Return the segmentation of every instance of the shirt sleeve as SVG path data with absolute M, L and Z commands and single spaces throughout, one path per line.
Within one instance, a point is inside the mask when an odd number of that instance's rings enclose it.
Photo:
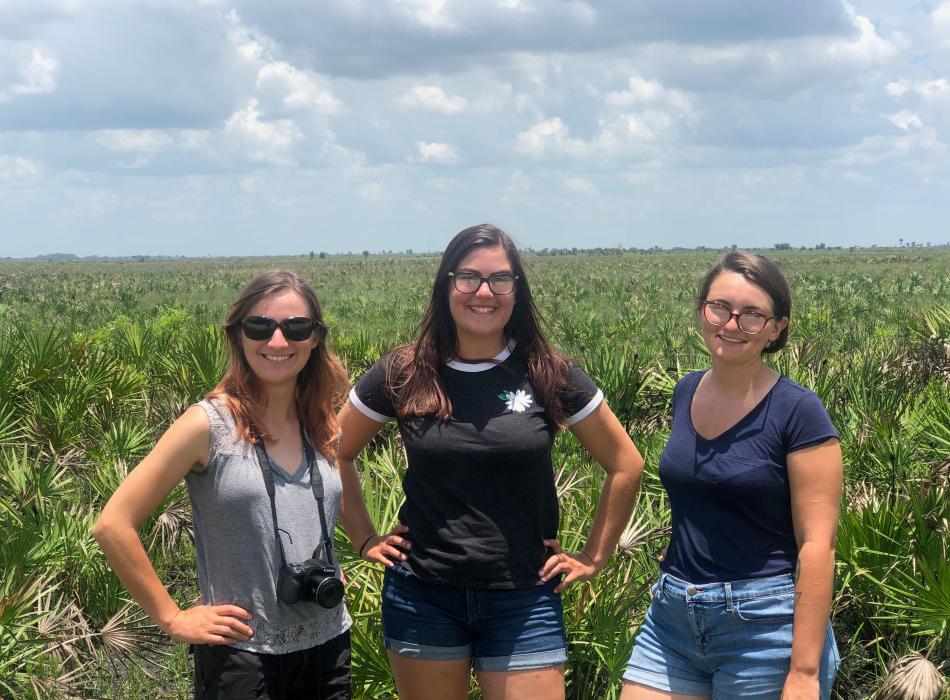
M 568 427 L 574 425 L 588 416 L 603 402 L 604 397 L 602 392 L 588 375 L 576 364 L 571 364 L 568 384 L 561 397 L 562 405 L 566 418 L 565 422 Z
M 385 423 L 396 419 L 395 398 L 392 392 L 386 385 L 386 358 L 383 358 L 373 365 L 352 388 L 349 395 L 350 402 L 357 410 L 369 418 L 380 423 Z
M 689 394 L 694 380 L 694 372 L 690 372 L 677 380 L 672 393 L 671 403 L 672 411 L 674 415 L 680 403 L 683 399 L 684 394 Z
M 786 432 L 786 452 L 788 453 L 818 444 L 830 438 L 839 438 L 839 434 L 834 427 L 828 414 L 820 399 L 815 393 L 806 390 L 803 396 L 796 404 L 790 414 Z

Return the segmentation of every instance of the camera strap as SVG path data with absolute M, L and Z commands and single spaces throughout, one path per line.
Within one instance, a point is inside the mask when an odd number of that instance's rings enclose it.
M 318 511 L 328 563 L 334 565 L 332 535 L 328 527 L 323 503 L 324 497 L 323 483 L 319 470 L 314 449 L 306 438 L 301 424 L 300 431 L 310 474 L 311 489 L 318 506 Z M 262 473 L 271 508 L 274 536 L 278 546 L 282 566 L 286 566 L 287 562 L 278 524 L 275 496 L 275 488 L 271 465 L 263 440 L 256 430 L 252 430 L 257 460 Z

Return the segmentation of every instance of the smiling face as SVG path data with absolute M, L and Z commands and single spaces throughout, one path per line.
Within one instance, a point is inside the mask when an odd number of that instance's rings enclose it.
M 516 301 L 516 291 L 506 295 L 493 294 L 487 282 L 481 284 L 477 291 L 468 294 L 459 292 L 453 282 L 449 282 L 449 309 L 456 328 L 459 351 L 462 356 L 483 356 L 484 348 L 494 347 L 496 352 L 502 348 L 506 339 L 504 329 L 511 317 Z M 486 278 L 497 273 L 512 273 L 512 267 L 503 246 L 477 246 L 461 260 L 454 272 L 468 271 Z
M 768 343 L 778 338 L 781 332 L 788 324 L 788 318 L 770 319 L 759 334 L 749 334 L 740 330 L 734 317 L 722 326 L 717 326 L 706 321 L 701 308 L 699 316 L 704 341 L 712 356 L 714 361 L 736 364 L 760 362 L 762 351 Z M 727 306 L 734 312 L 755 311 L 770 317 L 774 314 L 772 299 L 763 289 L 736 272 L 724 271 L 713 280 L 705 297 L 707 301 L 715 301 Z
M 241 341 L 245 358 L 255 376 L 264 384 L 293 384 L 301 370 L 305 367 L 318 341 L 316 331 L 309 339 L 302 341 L 288 341 L 279 326 L 269 340 L 251 340 L 241 333 Z M 313 314 L 306 301 L 297 291 L 285 290 L 265 297 L 252 307 L 247 316 L 263 316 L 279 322 L 292 317 L 312 317 Z

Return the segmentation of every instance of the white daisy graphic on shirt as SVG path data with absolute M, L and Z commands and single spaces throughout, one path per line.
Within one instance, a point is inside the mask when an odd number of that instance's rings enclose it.
M 533 397 L 525 391 L 520 389 L 516 391 L 505 391 L 498 395 L 501 400 L 505 401 L 508 409 L 514 412 L 520 413 L 525 411 L 533 402 Z

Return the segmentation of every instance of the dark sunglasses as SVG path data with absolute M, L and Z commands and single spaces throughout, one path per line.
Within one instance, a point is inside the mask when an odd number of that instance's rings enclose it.
M 249 316 L 240 322 L 244 335 L 251 340 L 269 340 L 279 327 L 285 339 L 291 341 L 303 341 L 309 339 L 313 333 L 314 329 L 318 329 L 318 335 L 322 336 L 326 330 L 325 324 L 321 321 L 315 321 L 307 317 L 293 317 L 285 319 L 279 322 L 265 316 Z

